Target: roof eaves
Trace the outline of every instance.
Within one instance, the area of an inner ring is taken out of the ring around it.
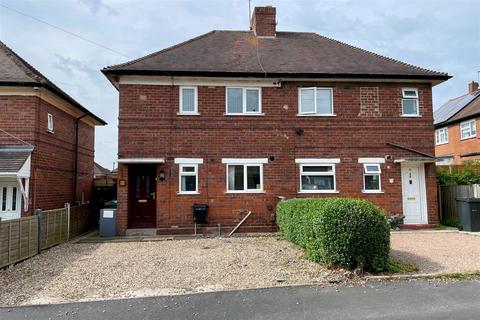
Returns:
[[[28,82],[0,82],[1,85],[6,86],[42,86],[53,92],[72,104],[81,111],[87,114],[92,118],[100,125],[106,125],[107,123],[102,119],[97,116],[84,107],[69,95],[58,87],[51,81],[42,74],[35,68],[30,64],[22,58],[13,50],[7,46],[7,45],[0,41],[0,49],[4,51],[8,55],[12,56],[12,61],[20,68],[30,77],[36,81]]]

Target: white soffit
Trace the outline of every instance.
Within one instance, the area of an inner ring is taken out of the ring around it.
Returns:
[[[125,158],[121,159],[118,159],[118,163],[131,164],[151,163],[165,163],[165,159],[163,158]]]

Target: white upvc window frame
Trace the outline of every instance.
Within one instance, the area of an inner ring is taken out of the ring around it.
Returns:
[[[265,114],[262,111],[262,92],[261,87],[238,86],[225,86],[225,115],[232,116],[261,116]],[[232,113],[228,111],[228,89],[242,89],[242,113]],[[254,90],[258,91],[258,106],[259,110],[254,112],[250,111],[247,111],[247,90]]]
[[[447,144],[448,142],[448,127],[441,127],[443,128],[436,129],[435,132],[435,143],[436,145],[440,145]]]
[[[175,158],[175,163],[179,165],[179,171],[178,190],[177,194],[182,195],[194,195],[199,194],[199,167],[198,165],[203,163],[203,158]],[[196,176],[196,191],[182,191],[182,176]],[[186,172],[182,172],[184,167],[193,167],[195,171]]]
[[[52,114],[48,113],[47,114],[47,131],[51,133],[54,133],[54,118]]]
[[[199,115],[198,108],[198,87],[196,86],[180,86],[179,89],[179,110],[177,114],[180,115]],[[183,90],[194,90],[194,111],[183,111]]]
[[[302,159],[295,159],[295,161],[299,166],[299,189],[298,193],[314,193],[318,194],[339,193],[337,189],[336,176],[336,164],[340,163],[340,158],[334,158],[330,159],[328,158],[320,159],[304,158]],[[303,190],[302,183],[302,175],[319,176],[333,176],[333,183],[334,187],[333,190]],[[304,174],[303,166],[332,166],[332,172],[308,172]]]
[[[402,117],[420,117],[419,103],[419,99],[418,88],[402,88],[402,99],[401,103],[402,113]],[[408,101],[406,100],[414,100],[416,105],[416,113],[414,114],[408,114],[404,112],[404,101]],[[414,91],[415,95],[414,96],[408,95],[405,93],[408,91]]]
[[[362,192],[365,193],[383,193],[382,189],[381,178],[381,174],[382,172],[380,163],[364,163],[362,164],[363,178],[363,188]],[[367,189],[366,186],[366,177],[368,176],[378,176],[379,186],[378,184],[378,189]],[[378,169],[372,171],[368,168],[373,166],[374,166]]]
[[[473,138],[475,138],[477,134],[476,133],[476,119],[469,119],[471,120],[464,121],[459,124],[460,128],[460,138],[461,140],[465,140]],[[464,137],[463,134],[464,129],[468,129],[468,131],[469,135]],[[468,125],[468,128],[464,128],[462,127],[466,125]]]
[[[334,111],[333,88],[331,87],[300,87],[302,88],[298,88],[298,112],[297,116],[310,116],[329,117],[336,116],[335,112]],[[330,92],[331,109],[331,113],[317,113],[317,90],[329,90]],[[315,111],[313,112],[302,112],[302,91],[304,91],[305,90],[314,90],[314,95],[313,102],[314,100]]]
[[[226,164],[226,193],[233,193],[231,194],[240,193],[264,193],[264,178],[263,169],[264,164],[268,163],[268,158],[255,158],[251,159],[233,158],[223,158],[221,163]],[[229,190],[229,166],[242,166],[245,168],[243,169],[244,189],[242,190]],[[248,167],[260,167],[260,189],[248,189],[247,173]]]

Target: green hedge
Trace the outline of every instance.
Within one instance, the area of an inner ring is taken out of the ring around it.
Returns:
[[[279,202],[277,208],[277,220],[282,236],[286,239],[305,248],[306,257],[311,260],[332,265],[340,265],[352,268],[362,265],[365,269],[377,272],[388,269],[388,265],[390,245],[390,230],[385,216],[381,209],[366,200],[360,200],[344,198],[310,198],[308,199],[293,199]]]

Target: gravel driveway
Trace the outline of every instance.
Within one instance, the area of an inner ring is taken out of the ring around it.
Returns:
[[[420,273],[444,273],[480,271],[480,235],[474,235],[457,232],[427,231],[408,231],[404,232],[392,232],[391,237],[391,255],[394,259],[415,264],[418,268]]]
[[[53,303],[119,297],[131,297],[252,288],[302,284],[325,283],[344,276],[344,270],[329,270],[318,264],[301,259],[302,250],[286,241],[280,240],[273,236],[267,237],[248,237],[225,239],[220,238],[146,242],[126,242],[86,244],[70,243],[58,246],[0,273],[0,305]]]

